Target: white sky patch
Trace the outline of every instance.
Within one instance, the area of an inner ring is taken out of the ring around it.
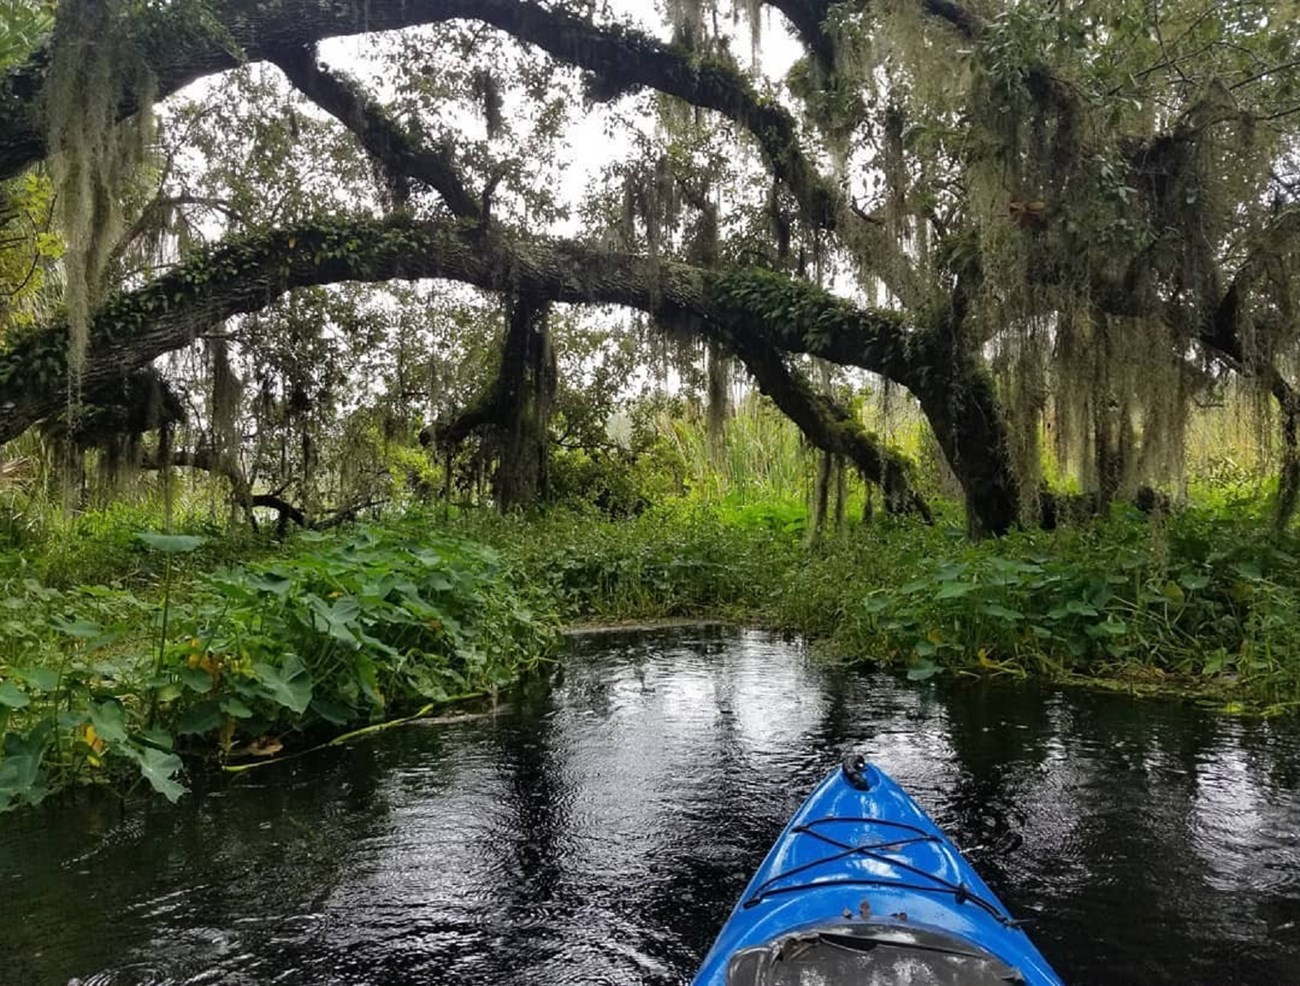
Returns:
[[[567,217],[532,231],[563,237],[580,236],[584,228],[580,207],[606,167],[633,157],[637,130],[653,134],[657,122],[647,113],[638,114],[637,103],[644,100],[644,91],[637,91],[608,105],[600,104],[575,111],[568,126],[557,136],[552,148],[559,180],[559,198],[569,208]],[[777,97],[797,116],[798,110],[782,81],[805,52],[801,43],[794,37],[784,19],[766,8],[758,48],[753,48],[750,26],[744,19],[720,14],[718,24],[728,38],[730,48],[746,66],[755,69],[754,88]],[[371,97],[383,104],[394,104],[397,96],[398,75],[386,69],[386,59],[393,57],[382,33],[329,39],[318,47],[323,62],[358,79]],[[645,33],[665,41],[671,39],[671,27],[646,0],[609,0],[608,8],[616,18],[626,18]],[[486,138],[482,117],[466,107],[442,107],[446,120],[469,141]],[[628,384],[628,395],[644,390],[655,378],[672,393],[681,387],[677,374],[648,367]],[[183,101],[204,102],[214,92],[220,77],[208,77],[191,84],[168,100],[173,106]],[[580,316],[608,324],[629,322],[632,313],[599,306],[583,308]],[[767,173],[751,141],[737,141],[729,150],[757,173]],[[850,278],[838,277],[827,286],[838,293],[861,300],[861,294]],[[380,307],[399,304],[378,285],[365,304]],[[447,296],[466,300],[475,290],[461,285],[442,285],[439,290]],[[847,371],[855,385],[873,385],[876,379],[863,371]],[[216,215],[202,229],[214,240],[224,232]],[[301,109],[320,119],[328,119],[327,113],[307,103]],[[356,205],[373,210],[375,203],[358,195]],[[522,107],[506,104],[505,113],[522,115]],[[412,28],[403,33],[437,30],[437,26]],[[748,389],[747,383],[737,383],[735,398]],[[274,66],[264,65],[257,70],[279,75]],[[357,397],[362,400],[368,388],[363,385]],[[285,93],[296,91],[285,81]],[[751,51],[757,59],[749,66]],[[167,103],[159,111],[167,115]],[[626,123],[631,115],[633,128]]]

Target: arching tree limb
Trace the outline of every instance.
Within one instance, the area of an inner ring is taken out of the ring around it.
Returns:
[[[373,100],[352,80],[320,66],[313,48],[279,49],[271,53],[272,60],[305,96],[335,117],[356,136],[368,153],[396,176],[417,180],[438,193],[456,216],[469,219],[481,219],[480,202],[463,184],[449,148],[430,149],[420,145],[389,116],[382,106]]]
[[[776,172],[796,194],[810,216],[834,222],[836,191],[822,181],[799,147],[796,122],[780,105],[761,99],[737,67],[715,59],[699,58],[636,30],[596,25],[582,17],[526,0],[371,0],[358,4],[316,0],[211,0],[212,14],[240,49],[232,53],[227,40],[205,34],[195,25],[184,20],[188,6],[153,8],[138,30],[136,38],[154,73],[158,97],[165,97],[198,78],[235,68],[241,61],[268,61],[328,38],[467,19],[489,24],[574,66],[594,72],[614,88],[652,88],[722,114],[746,127],[755,135]],[[42,49],[25,64],[0,77],[0,179],[11,177],[44,157],[47,151],[38,118],[38,96],[48,70],[48,51]],[[124,117],[138,106],[129,98],[120,109]]]
[[[138,41],[155,75],[157,96],[165,97],[198,78],[235,68],[241,61],[277,61],[314,100],[351,125],[350,110],[338,111],[350,98],[336,90],[337,77],[290,72],[296,65],[310,71],[296,54],[327,38],[458,20],[474,20],[493,26],[563,62],[594,73],[607,93],[650,88],[728,117],[754,135],[774,175],[793,193],[807,222],[825,230],[857,226],[865,221],[850,208],[841,190],[820,173],[801,148],[797,121],[778,103],[762,98],[734,63],[714,57],[702,57],[629,28],[597,25],[576,15],[527,0],[368,0],[364,5],[315,0],[212,0],[212,14],[239,47],[233,54],[226,40],[202,35],[176,8],[153,10],[140,29]],[[12,177],[47,154],[36,104],[48,67],[48,51],[42,50],[22,66],[0,77],[0,179]],[[781,0],[798,17],[801,32],[818,17],[823,0],[808,0],[809,12],[800,15],[796,8],[805,0]],[[362,138],[372,152],[392,136],[381,129]],[[130,96],[120,109],[123,116],[134,113],[138,106]],[[468,214],[466,201],[458,196],[452,207],[459,215]],[[861,237],[875,236],[873,229],[857,230]],[[817,45],[830,43],[823,33]],[[437,160],[421,162],[425,170]]]
[[[810,353],[833,362],[871,369],[911,389],[940,424],[935,428],[968,492],[980,526],[991,533],[1007,529],[1014,518],[988,505],[997,483],[1000,413],[994,394],[971,361],[948,364],[951,345],[941,333],[913,327],[898,312],[862,309],[805,282],[754,269],[710,270],[597,249],[568,240],[518,239],[464,223],[396,219],[330,219],[243,237],[192,258],[144,288],[111,297],[93,320],[83,381],[88,396],[163,354],[183,347],[228,317],[260,310],[295,288],[350,281],[378,282],[396,279],[451,279],[498,292],[522,292],[544,301],[625,305],[673,321],[694,316],[703,330],[736,339],[759,338],[781,351]],[[60,413],[66,402],[66,324],[55,324],[30,335],[0,357],[0,442],[11,439],[42,418]]]
[[[733,350],[758,383],[760,389],[798,426],[809,442],[829,455],[843,456],[852,462],[862,476],[882,489],[889,512],[917,514],[928,523],[934,521],[929,506],[911,485],[909,465],[903,457],[885,448],[863,428],[860,422],[833,400],[815,390],[806,378],[789,367],[782,353],[762,340],[751,337],[733,338]]]

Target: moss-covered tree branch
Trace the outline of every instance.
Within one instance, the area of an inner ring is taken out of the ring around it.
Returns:
[[[545,302],[623,304],[674,322],[689,317],[726,340],[757,338],[782,351],[806,353],[879,372],[913,391],[928,408],[960,410],[961,420],[940,437],[978,483],[991,446],[966,447],[967,438],[985,441],[1000,414],[991,387],[981,387],[972,363],[948,367],[941,334],[911,328],[897,312],[861,309],[808,283],[764,271],[745,269],[702,270],[688,265],[599,250],[571,240],[519,239],[463,222],[422,222],[401,216],[391,219],[330,219],[235,239],[194,257],[143,288],[113,296],[96,314],[91,329],[82,387],[89,397],[163,354],[181,348],[229,317],[260,310],[296,288],[350,281],[374,283],[396,279],[450,279],[498,292],[521,293]],[[26,336],[0,357],[0,442],[14,438],[36,422],[65,412],[67,324],[54,324]],[[1012,519],[993,509],[979,523],[989,530],[1005,530]],[[967,421],[983,422],[982,429],[969,429]]]
[[[828,75],[834,70],[835,50],[834,42],[826,28],[826,22],[834,5],[834,0],[765,0],[766,4],[779,11],[784,15],[824,75]]]
[[[331,114],[355,135],[367,152],[384,166],[394,177],[419,181],[438,193],[456,216],[475,220],[480,217],[480,205],[461,180],[449,148],[430,149],[420,145],[353,81],[319,65],[313,48],[296,47],[272,52],[272,60],[307,98]]]
[[[822,226],[838,222],[837,191],[824,182],[800,149],[795,119],[777,103],[761,98],[734,64],[679,49],[631,29],[595,25],[582,17],[525,0],[370,0],[362,5],[321,0],[211,0],[209,16],[198,16],[192,3],[152,10],[139,26],[137,42],[155,77],[157,94],[164,97],[200,77],[234,68],[241,61],[273,60],[284,52],[307,48],[326,38],[466,19],[487,23],[569,64],[595,73],[609,93],[646,86],[717,112],[741,124],[754,134],[774,171],[794,192],[811,221]],[[48,52],[44,50],[0,81],[0,178],[10,177],[45,157],[46,150],[36,102],[48,69]],[[121,108],[124,116],[137,108],[130,100]]]
[[[468,215],[472,200],[457,185],[446,152],[419,148],[361,92],[335,74],[322,72],[305,52],[326,38],[457,20],[473,20],[490,25],[566,63],[593,73],[598,91],[609,95],[648,87],[727,117],[752,133],[774,175],[796,197],[805,221],[816,228],[843,232],[862,255],[883,256],[887,246],[882,229],[854,210],[839,188],[820,173],[802,149],[796,119],[778,103],[760,95],[734,62],[671,45],[630,28],[596,25],[582,17],[525,0],[371,0],[363,6],[315,0],[212,0],[203,17],[189,3],[151,12],[139,27],[137,42],[156,80],[156,96],[163,97],[200,77],[234,68],[241,61],[277,61],[299,88],[352,129],[371,153],[390,164],[398,158],[413,177],[437,187],[457,215]],[[37,108],[38,95],[48,69],[48,52],[41,51],[25,65],[0,79],[0,180],[44,158],[46,151]],[[783,0],[779,5],[820,56],[831,42],[823,29],[825,0]],[[892,261],[880,272],[896,295],[911,305],[922,298],[914,273]],[[135,111],[134,95],[121,106],[123,116]]]
[[[732,350],[754,378],[759,387],[800,430],[811,444],[827,453],[843,456],[853,463],[863,477],[881,488],[885,495],[886,508],[892,513],[918,514],[929,523],[934,519],[928,505],[911,484],[909,463],[903,456],[883,447],[877,439],[866,431],[859,420],[831,398],[816,391],[805,377],[790,367],[781,351],[759,338],[739,336],[732,339]]]

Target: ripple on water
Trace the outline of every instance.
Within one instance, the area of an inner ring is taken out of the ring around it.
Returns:
[[[387,733],[366,744],[295,761],[166,807],[142,802],[122,809],[93,798],[16,819],[0,831],[0,898],[25,920],[10,925],[0,983],[263,983],[670,984],[687,979],[755,867],[801,798],[848,747],[863,749],[900,780],[964,848],[1012,910],[1038,918],[1032,933],[1069,982],[1300,983],[1300,729],[1292,722],[1245,725],[1175,703],[993,683],[933,682],[923,686],[826,666],[801,645],[769,634],[686,630],[579,640],[549,689],[535,683],[487,717]]]

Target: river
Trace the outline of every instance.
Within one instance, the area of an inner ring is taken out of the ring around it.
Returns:
[[[0,821],[0,983],[109,984],[673,984],[687,982],[750,875],[794,808],[847,747],[861,750],[899,779],[962,847],[1068,983],[1300,984],[1300,723],[1220,717],[1188,703],[1007,683],[937,679],[925,684],[827,666],[798,641],[759,632],[681,629],[579,638],[555,674],[530,680],[492,709],[471,717],[401,728],[349,748],[324,751],[228,780],[213,779],[177,804],[86,795]]]

